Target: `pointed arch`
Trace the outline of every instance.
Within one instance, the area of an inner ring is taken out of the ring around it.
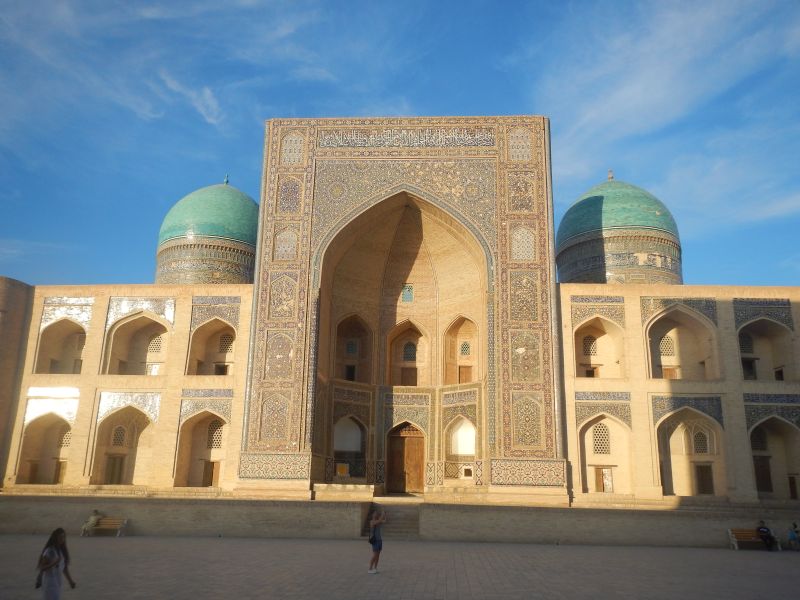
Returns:
[[[236,329],[226,320],[214,315],[193,330],[190,336],[189,349],[185,373],[189,375],[230,375],[235,361]]]
[[[16,482],[28,484],[58,484],[63,482],[66,471],[72,428],[70,423],[61,416],[52,412],[48,412],[35,418],[25,425],[22,435],[22,443],[18,461]]]
[[[479,353],[479,343],[481,338],[478,326],[475,321],[460,313],[450,323],[446,329],[444,334],[442,355],[444,364],[442,370],[444,377],[443,385],[467,383],[481,380]]]
[[[649,374],[651,378],[702,380],[715,379],[720,377],[718,352],[717,329],[715,324],[703,314],[682,304],[672,304],[648,319],[644,328],[648,351]],[[662,340],[667,336],[671,342],[667,346],[674,347],[674,354],[662,352]]]
[[[362,383],[373,383],[374,341],[374,333],[366,321],[357,313],[350,313],[337,321],[335,329],[335,348],[332,358],[334,362],[333,373],[335,378]]]
[[[37,355],[34,372],[38,374],[80,374],[82,369],[82,357],[86,339],[86,329],[78,322],[65,316],[47,325],[40,331]]]
[[[578,427],[578,435],[581,472],[581,490],[585,493],[603,493],[628,494],[632,492],[631,428],[615,415],[600,411],[595,416],[585,419]]]
[[[793,380],[797,378],[797,368],[795,364],[794,356],[793,331],[784,324],[766,316],[759,316],[744,323],[738,328],[737,332],[742,373],[742,378],[746,380]],[[747,336],[749,343],[748,347],[742,347],[743,336]]]
[[[620,378],[625,376],[625,364],[624,331],[618,324],[602,315],[594,314],[584,319],[573,329],[575,372],[577,377],[585,377]],[[587,345],[586,342],[590,337],[594,343]]]
[[[174,480],[174,487],[215,487],[219,485],[219,481],[226,461],[229,424],[227,419],[217,411],[209,408],[204,408],[183,421],[179,429],[175,463]],[[211,432],[216,423],[217,427]]]
[[[107,331],[102,371],[105,374],[141,375],[158,375],[164,373],[163,367],[165,363],[169,338],[168,334],[172,329],[171,324],[161,317],[148,311],[138,311],[120,319],[110,326]],[[163,341],[158,352],[150,352],[150,341],[160,335]]]
[[[94,484],[125,485],[143,485],[147,483],[150,471],[151,453],[154,443],[152,422],[149,416],[138,407],[126,404],[109,412],[99,420],[95,435],[94,457],[90,482]],[[115,434],[121,428],[124,432],[124,437]],[[140,453],[143,448],[148,451]]]

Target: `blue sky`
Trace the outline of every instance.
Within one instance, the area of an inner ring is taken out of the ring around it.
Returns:
[[[230,175],[231,183],[258,200],[265,119],[279,117],[477,115],[538,114],[550,117],[556,222],[572,202],[613,168],[617,178],[644,187],[669,206],[679,226],[684,254],[684,279],[689,284],[798,285],[800,269],[800,1],[647,2],[357,1],[235,1],[153,2],[0,0],[0,274],[35,284],[146,283],[153,280],[158,228],[169,208],[185,194]]]

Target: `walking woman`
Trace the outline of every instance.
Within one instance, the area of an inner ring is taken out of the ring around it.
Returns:
[[[370,534],[369,541],[372,547],[372,556],[369,565],[368,574],[378,574],[377,568],[382,548],[382,539],[381,530],[382,524],[386,522],[386,516],[385,511],[381,508],[377,508],[373,513],[370,523]]]
[[[44,600],[57,600],[61,599],[62,579],[62,572],[73,589],[77,586],[69,572],[69,554],[66,543],[66,534],[64,528],[57,528],[50,536],[39,558],[37,568],[39,572],[36,581],[36,588],[41,586]]]

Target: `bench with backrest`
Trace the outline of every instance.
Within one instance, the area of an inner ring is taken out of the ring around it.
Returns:
[[[124,518],[110,517],[101,517],[95,526],[91,528],[91,534],[93,535],[98,532],[116,532],[117,537],[124,535],[124,531],[127,525],[128,520]]]
[[[728,529],[730,544],[732,549],[739,550],[741,544],[749,545],[750,544],[754,544],[763,549],[765,546],[756,529],[740,528],[738,529]],[[775,546],[777,550],[781,550],[780,540],[776,537],[775,540]]]

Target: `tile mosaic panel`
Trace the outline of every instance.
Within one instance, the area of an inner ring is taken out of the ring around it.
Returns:
[[[431,402],[431,394],[398,393],[386,393],[384,396],[384,403],[387,405],[417,405],[428,406]]]
[[[514,459],[491,459],[490,463],[491,473],[491,484],[496,485],[549,487],[561,487],[566,486],[565,461],[558,459],[536,459],[532,460]]]
[[[491,147],[495,145],[495,135],[493,127],[378,127],[369,129],[357,128],[333,128],[321,127],[318,131],[317,144],[319,148],[366,148],[469,147],[478,146]]]
[[[530,172],[509,172],[507,176],[508,208],[509,212],[514,213],[530,213],[535,211],[535,200],[537,193],[537,179],[534,173]]]
[[[517,446],[525,446],[540,447],[542,443],[542,437],[543,427],[541,394],[529,392],[512,392],[512,445]]]
[[[477,409],[475,405],[461,405],[457,406],[451,406],[443,409],[442,414],[442,427],[444,431],[456,418],[461,416],[471,421],[474,426],[478,429],[477,414]]]
[[[537,256],[536,251],[536,235],[532,229],[524,226],[516,226],[511,229],[510,239],[511,237],[511,260],[516,261],[535,261]]]
[[[84,331],[88,331],[89,324],[91,320],[94,298],[88,297],[45,297],[44,302],[43,310],[40,327],[40,330],[44,330],[48,326],[62,319],[69,319],[74,321],[83,327]]]
[[[302,191],[301,182],[295,177],[286,176],[279,179],[276,209],[278,213],[285,214],[299,214],[302,201]]]
[[[625,312],[623,304],[610,303],[606,304],[598,304],[576,303],[573,301],[571,308],[572,327],[575,328],[589,319],[596,316],[603,317],[623,328],[625,327]]]
[[[483,460],[475,460],[474,463],[474,473],[473,477],[476,485],[484,485],[483,478]]]
[[[297,131],[292,131],[283,136],[281,147],[281,165],[298,165],[304,163],[304,154],[305,138],[301,132]]]
[[[290,411],[290,405],[289,394],[277,393],[266,394],[261,404],[259,431],[259,441],[281,440],[287,437]]]
[[[292,377],[294,365],[293,361],[294,345],[293,332],[270,331],[267,335],[265,362],[265,370],[264,377],[268,380],[286,380]]]
[[[541,381],[542,368],[541,341],[539,332],[525,330],[511,331],[511,369],[513,382],[537,382]]]
[[[747,393],[743,394],[744,402],[749,403],[787,404],[800,404],[800,395],[796,394],[760,394]]]
[[[222,399],[189,399],[185,398],[181,400],[179,424],[181,425],[191,417],[204,411],[210,411],[224,418],[229,425],[231,418],[231,401]]]
[[[352,402],[364,404],[369,404],[371,401],[371,392],[364,390],[334,386],[333,391],[333,395],[334,401],[345,402]]]
[[[685,298],[679,297],[675,298],[663,297],[642,297],[640,301],[641,303],[642,323],[646,322],[655,314],[664,310],[673,305],[678,305],[686,307],[707,317],[712,323],[717,324],[717,301],[713,298]]]
[[[800,428],[800,407],[796,406],[782,405],[768,405],[761,404],[757,405],[745,405],[745,414],[748,431],[750,431],[759,423],[771,417],[777,417],[782,418]]]
[[[443,462],[426,462],[426,485],[443,485],[445,467]]]
[[[534,322],[538,320],[538,288],[536,278],[537,274],[533,271],[511,271],[509,283],[510,291],[510,299],[509,318],[514,321],[519,321]]]
[[[333,420],[334,426],[342,417],[353,416],[357,418],[366,428],[369,428],[371,423],[370,414],[370,408],[368,405],[345,402],[340,402],[334,401]]]
[[[34,420],[46,414],[51,413],[56,415],[67,421],[70,425],[74,424],[77,412],[79,402],[79,398],[29,398],[25,409],[24,424],[26,426]]]
[[[532,144],[531,133],[529,128],[512,128],[508,133],[508,159],[511,161],[530,161],[532,158]]]
[[[410,422],[421,429],[426,436],[430,436],[429,427],[429,411],[428,407],[416,406],[394,406],[388,405],[384,407],[384,433],[388,432],[396,426],[406,421]]]
[[[270,285],[269,318],[274,319],[289,319],[293,317],[296,311],[297,289],[296,275],[292,274],[284,274],[274,278]]]
[[[183,388],[181,395],[184,398],[233,398],[233,389],[228,388],[206,389],[191,389]]]
[[[106,332],[110,329],[112,325],[124,317],[139,312],[150,312],[162,318],[171,324],[174,324],[175,308],[175,302],[174,298],[155,297],[151,298],[145,297],[110,297],[106,326]]]
[[[275,235],[273,247],[273,261],[291,261],[296,260],[298,253],[298,243],[299,237],[297,232],[292,229],[284,229]]]
[[[237,296],[192,296],[192,305],[220,305],[241,304],[241,297]]]
[[[468,389],[466,390],[461,390],[453,392],[445,392],[442,396],[442,402],[443,406],[447,406],[455,404],[476,403],[478,398],[478,389]]]
[[[200,326],[216,318],[229,324],[235,329],[238,329],[239,325],[240,306],[237,304],[219,305],[203,304],[193,304],[192,308],[191,325],[191,332],[193,333]]]
[[[631,396],[629,392],[608,392],[586,391],[577,391],[575,394],[575,401],[582,401],[605,402],[630,402]]]
[[[582,295],[572,295],[570,298],[572,304],[624,304],[624,296]]]
[[[715,419],[720,425],[724,426],[721,399],[719,396],[710,396],[706,397],[692,396],[664,396],[656,395],[651,398],[653,411],[653,424],[655,425],[662,417],[679,409],[685,407],[690,407]]]
[[[735,322],[737,330],[746,323],[761,318],[765,318],[773,320],[784,325],[793,331],[793,320],[791,310],[791,302],[787,299],[734,298],[733,301]]]
[[[273,454],[251,453],[243,452],[240,457],[239,477],[243,479],[303,480],[309,478],[311,458],[310,454]]]
[[[579,426],[586,421],[600,414],[606,414],[617,418],[631,427],[631,408],[629,403],[611,401],[609,402],[578,402],[575,404],[576,422],[576,426]]]
[[[100,392],[100,400],[96,423],[99,423],[107,416],[111,413],[124,407],[130,406],[138,409],[146,415],[152,423],[157,423],[159,415],[161,394],[154,392],[104,392]]]

